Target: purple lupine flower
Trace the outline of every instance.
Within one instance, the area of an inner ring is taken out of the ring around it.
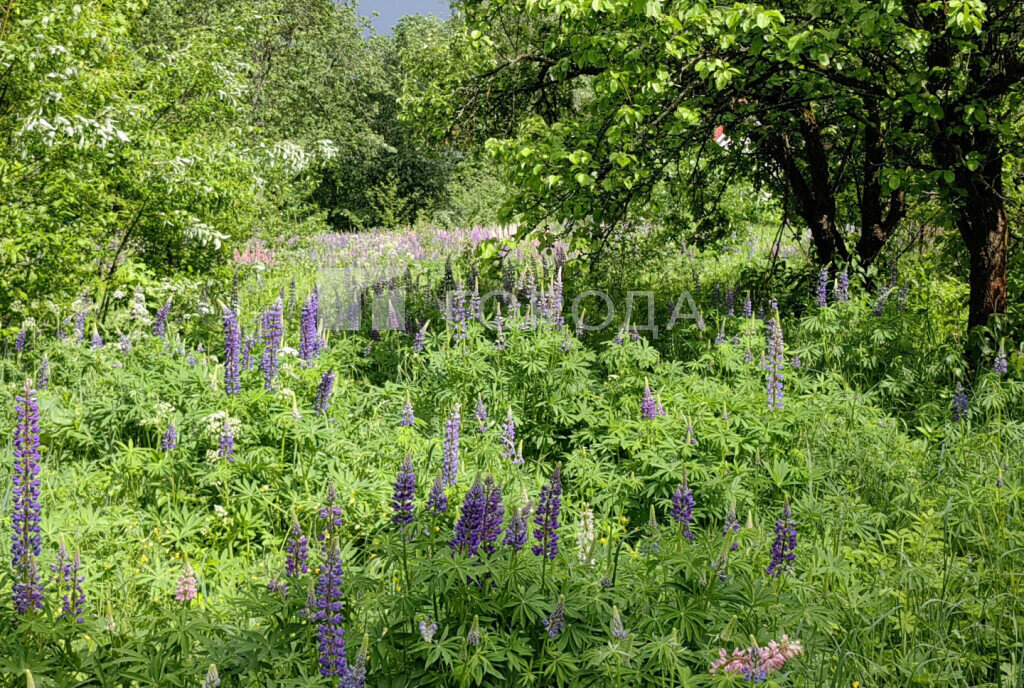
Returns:
[[[743,317],[748,318],[753,316],[752,302],[748,292],[744,300],[742,311]]]
[[[173,296],[169,296],[163,307],[157,311],[153,324],[153,331],[154,337],[164,338],[166,334],[166,325],[172,303]]]
[[[39,411],[31,381],[26,381],[22,390],[16,397],[16,425],[14,433],[14,465],[12,477],[12,566],[14,570],[12,589],[15,611],[20,616],[43,607],[43,583],[39,575],[37,559],[41,553],[41,534],[39,425]]]
[[[877,318],[882,316],[890,294],[892,290],[890,287],[881,291],[878,296],[873,311],[873,315]]]
[[[725,333],[725,325],[724,320],[720,325],[718,333],[714,342],[717,345],[724,345],[727,341]]]
[[[475,417],[478,422],[478,430],[480,434],[487,432],[488,428],[487,421],[487,412],[482,396],[478,395],[475,411]]]
[[[465,295],[465,291],[460,288],[451,294],[450,309],[450,321],[457,333],[456,338],[459,340],[464,340],[468,337],[467,330],[467,324],[468,318]]]
[[[426,338],[426,331],[429,324],[429,321],[424,324],[422,328],[415,334],[413,342],[413,350],[418,353],[424,351]]]
[[[322,676],[342,678],[346,675],[348,670],[345,646],[342,608],[343,610],[343,570],[340,551],[337,545],[333,541],[328,544],[326,558],[316,585],[315,610],[310,616],[311,621],[317,622],[317,630],[320,672]]]
[[[368,634],[364,633],[363,640],[356,657],[355,664],[350,666],[347,672],[341,681],[340,688],[364,688],[367,674],[368,644]]]
[[[836,300],[840,302],[844,302],[849,300],[849,276],[848,269],[844,268],[843,272],[839,275],[836,286],[835,295]]]
[[[219,439],[219,443],[218,456],[226,461],[233,464],[234,458],[235,440],[229,418],[225,413],[224,421]]]
[[[504,537],[503,544],[512,548],[514,552],[518,553],[525,545],[527,541],[527,506],[512,511]]]
[[[447,511],[448,501],[445,491],[445,484],[443,478],[443,473],[439,471],[428,496],[427,505],[427,509],[431,511],[436,515],[442,515]]]
[[[46,390],[48,387],[50,375],[50,362],[47,354],[44,354],[40,364],[37,376],[37,386],[39,390]]]
[[[802,362],[799,355],[794,355],[791,360],[790,364],[793,369],[798,369],[802,366]]]
[[[821,268],[818,277],[816,295],[817,305],[820,307],[827,307],[827,287],[829,276],[828,265]]]
[[[438,629],[437,625],[431,616],[426,619],[420,621],[418,625],[420,634],[425,643],[431,643]]]
[[[443,465],[444,485],[449,486],[457,485],[459,466],[460,438],[461,419],[460,405],[456,404],[446,422],[445,431],[445,437],[443,445]]]
[[[168,452],[174,450],[177,445],[177,433],[173,418],[169,422],[161,441],[161,447],[163,451]]]
[[[725,296],[726,314],[729,317],[734,317],[735,313],[735,292],[731,287],[726,290]]]
[[[331,397],[335,380],[335,374],[333,369],[327,369],[323,374],[317,390],[317,394],[313,404],[316,415],[323,415],[329,410]]]
[[[461,552],[469,556],[477,556],[479,547],[482,540],[487,499],[483,483],[478,476],[465,496],[459,519],[456,524],[452,540],[450,542],[450,548]]]
[[[533,553],[538,556],[544,556],[552,560],[556,558],[558,551],[558,536],[560,505],[562,491],[561,480],[561,463],[559,462],[556,466],[548,483],[542,488],[539,498],[538,506],[534,522],[537,527],[532,531],[539,544],[532,547]]]
[[[300,336],[299,355],[308,367],[320,352],[320,340],[317,329],[318,311],[318,290],[313,289],[304,304],[301,311]]]
[[[687,443],[691,445],[696,445],[697,441],[695,438],[693,424],[688,422],[687,427]]]
[[[767,375],[767,410],[783,410],[784,374],[784,347],[781,323],[776,317],[766,320],[766,339],[767,353],[764,364]]]
[[[624,639],[628,637],[628,634],[624,628],[619,610],[617,606],[613,606],[611,625],[611,634],[614,639]]]
[[[784,569],[791,568],[794,561],[797,542],[796,522],[792,518],[792,512],[788,499],[784,505],[782,517],[776,521],[775,532],[776,537],[771,550],[772,559],[765,573],[776,578]]]
[[[104,345],[104,342],[97,329],[94,326],[94,328],[91,340],[91,345],[92,349],[97,350],[102,349]]]
[[[286,576],[292,579],[308,572],[308,541],[297,518],[293,516],[290,531],[290,535],[285,545],[286,557]]]
[[[407,455],[403,462],[394,486],[392,506],[394,513],[392,517],[392,522],[401,526],[406,526],[412,523],[414,510],[413,499],[415,495],[416,478],[411,456]]]
[[[218,688],[221,683],[216,665],[211,663],[210,665],[201,688]]]
[[[993,364],[993,373],[1000,376],[1006,374],[1008,370],[1008,362],[1005,350],[1004,344],[1001,343]]]
[[[684,479],[682,483],[678,485],[672,495],[672,504],[671,515],[674,520],[681,525],[681,531],[683,536],[692,542],[695,537],[690,527],[693,517],[693,511],[695,504],[695,500],[692,491],[688,485],[684,474]]]
[[[122,353],[126,355],[130,354],[132,350],[132,343],[130,337],[126,334],[121,334],[119,343]]]
[[[565,595],[560,595],[555,609],[550,619],[546,619],[542,621],[543,624],[548,633],[549,639],[554,639],[562,630],[564,626]]]
[[[26,342],[27,334],[26,328],[23,325],[15,337],[14,346],[15,351],[20,353],[24,350]]]
[[[282,301],[279,297],[264,314],[262,321],[262,330],[264,345],[264,349],[261,357],[260,368],[264,375],[265,389],[273,391],[273,381],[280,367],[278,355],[281,346],[283,334],[283,306]]]
[[[225,392],[229,395],[235,395],[239,393],[241,388],[240,379],[241,334],[235,313],[227,307],[223,306],[222,317],[225,343],[224,348],[224,374]]]
[[[318,540],[324,543],[322,549],[323,553],[327,552],[328,545],[332,542],[335,532],[343,524],[342,513],[342,508],[338,502],[338,498],[336,488],[332,481],[328,488],[328,492],[325,504],[319,511],[319,517],[322,522],[321,527],[321,531],[318,536]]]
[[[197,582],[194,570],[187,561],[183,567],[175,589],[175,600],[186,605],[197,597]]]
[[[516,436],[516,429],[511,407],[508,410],[506,420],[502,427],[503,431],[502,436],[502,445],[505,450],[504,457],[510,461],[511,465],[516,466],[523,464],[523,458],[521,452],[517,451],[515,440]]]
[[[730,533],[734,534],[739,532],[740,528],[739,522],[737,516],[735,505],[732,505],[728,513],[727,513],[723,527],[723,538],[729,537]],[[734,541],[729,549],[734,550],[738,549],[739,545],[738,543]]]
[[[623,333],[620,329],[615,336],[612,341],[613,345],[619,346],[623,346]]]
[[[87,315],[86,311],[84,309],[76,311],[74,318],[74,327],[76,338],[76,344],[81,345],[84,341],[86,321]]]
[[[645,386],[641,403],[641,417],[645,420],[653,420],[656,416],[656,401],[652,393],[648,382],[645,379]]]
[[[495,550],[494,544],[503,532],[502,524],[505,510],[503,503],[503,491],[500,484],[496,484],[492,476],[488,475],[484,482],[485,492],[485,505],[482,534],[483,550],[489,554],[493,554]]]
[[[956,390],[953,398],[952,407],[953,417],[955,421],[965,421],[968,410],[968,396],[961,383],[957,383]]]
[[[256,345],[256,337],[251,335],[245,337],[242,345],[241,358],[241,370],[246,371],[253,369],[255,365],[253,354],[254,349]]]
[[[85,601],[85,595],[81,586],[84,581],[84,577],[81,573],[81,555],[77,553],[70,559],[63,539],[59,547],[57,563],[49,565],[54,575],[52,579],[56,584],[58,592],[61,596],[62,605],[61,618],[68,620],[75,619],[76,623],[80,624],[84,623],[83,612]]]
[[[408,396],[402,410],[400,422],[400,427],[413,427],[415,424],[415,415],[413,406],[409,397]]]

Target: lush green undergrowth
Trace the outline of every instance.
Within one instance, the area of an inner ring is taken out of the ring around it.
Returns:
[[[413,328],[425,341],[399,331],[325,332],[324,347],[302,359],[302,309],[316,277],[307,247],[239,275],[233,292],[177,294],[163,335],[151,323],[166,294],[155,294],[145,312],[126,301],[102,323],[91,310],[77,333],[75,320],[36,324],[22,350],[3,359],[0,422],[7,437],[18,423],[15,400],[29,378],[39,406],[42,608],[17,615],[8,600],[0,609],[3,681],[23,686],[27,668],[38,686],[199,686],[213,662],[223,686],[338,685],[320,641],[343,624],[348,684],[364,661],[370,686],[694,686],[753,681],[796,686],[1019,686],[1024,668],[1021,489],[1024,428],[1021,359],[1009,343],[1009,371],[996,375],[989,360],[970,378],[961,369],[952,308],[959,288],[918,274],[912,289],[880,308],[855,279],[848,301],[835,302],[833,274],[824,308],[805,290],[784,294],[776,322],[768,288],[752,289],[752,315],[744,318],[743,252],[666,260],[646,283],[630,285],[571,264],[539,263],[524,249],[503,278],[523,303],[543,303],[564,281],[563,326],[556,310],[505,311],[501,333],[494,332],[495,301],[483,305],[488,327],[472,318],[445,324],[436,306],[446,289],[502,282],[487,243],[447,264],[432,253],[403,279]],[[683,289],[691,291],[707,327],[685,318],[655,337],[618,318],[609,329],[574,336],[570,302],[589,288],[606,288],[616,301],[628,290],[651,290],[663,326]],[[763,674],[710,668],[722,649],[762,647],[789,637],[787,661]],[[83,612],[62,614],[61,585],[49,575],[61,543],[81,556]],[[226,394],[223,306],[237,314],[243,354],[255,342],[238,394]],[[268,391],[260,364],[269,328],[255,329],[277,298],[283,309],[284,345]],[[766,372],[778,352],[783,365],[783,408],[766,408]],[[295,559],[295,522],[308,542],[308,571],[286,576],[286,558]],[[491,517],[502,503],[500,526],[474,530],[471,514],[481,493]],[[416,476],[410,524],[395,523],[410,482],[406,456]],[[785,350],[767,352],[766,325],[784,332]],[[446,487],[447,509],[435,508],[441,470],[457,484]],[[344,603],[342,620],[320,614],[325,597]],[[968,395],[967,412],[951,413],[959,383]],[[0,477],[10,486],[15,463],[8,449]],[[2,511],[17,510],[17,495],[5,487]],[[2,574],[9,584],[22,574],[14,561]],[[790,527],[796,531],[795,558],[787,558]],[[476,531],[478,549],[455,536]],[[334,372],[329,403],[321,392]],[[343,581],[324,579],[341,565]]]

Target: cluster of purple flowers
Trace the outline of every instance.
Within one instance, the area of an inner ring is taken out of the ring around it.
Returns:
[[[240,377],[241,336],[236,315],[232,310],[225,306],[222,315],[225,343],[224,374],[225,392],[229,395],[239,394],[241,388]]]
[[[510,461],[511,465],[516,466],[523,464],[523,458],[521,454],[517,449],[515,440],[516,436],[516,428],[514,418],[510,407],[507,413],[506,419],[502,427],[502,445],[504,449],[504,457]]]
[[[445,491],[445,487],[443,472],[439,471],[428,496],[427,505],[427,509],[437,515],[443,514],[447,511],[448,501]]]
[[[14,346],[15,351],[20,353],[24,350],[26,342],[27,332],[23,325],[15,337]]]
[[[652,420],[657,417],[657,402],[652,393],[649,384],[645,379],[645,386],[641,403],[641,417],[645,420]]]
[[[188,604],[196,598],[198,593],[197,585],[197,581],[194,570],[187,561],[183,566],[181,574],[177,582],[175,592],[175,600],[183,604]]]
[[[166,325],[173,299],[171,295],[165,303],[165,305],[157,311],[153,324],[153,333],[155,337],[164,338],[166,334]]]
[[[313,404],[316,415],[323,415],[329,410],[331,396],[335,380],[335,374],[332,368],[323,373],[321,380],[318,386],[317,393]]]
[[[781,321],[775,317],[766,320],[766,355],[764,365],[767,375],[767,410],[783,410],[784,372],[784,348]]]
[[[407,455],[404,460],[398,474],[394,488],[392,505],[394,512],[391,521],[401,526],[406,526],[412,523],[414,510],[413,499],[415,495],[416,483],[416,477],[411,457]]]
[[[48,355],[44,354],[40,364],[37,376],[37,386],[39,390],[45,390],[48,388],[50,376],[50,364]]]
[[[169,422],[161,441],[161,447],[163,451],[168,452],[174,450],[177,445],[177,433],[173,418]]]
[[[956,389],[952,403],[952,413],[955,421],[962,421],[966,419],[968,408],[968,395],[961,383],[957,383]]]
[[[775,540],[771,549],[771,561],[766,570],[767,575],[778,577],[783,570],[791,567],[796,558],[795,551],[797,544],[797,535],[796,524],[792,517],[791,507],[787,499],[784,505],[782,517],[776,521],[775,530]]]
[[[554,560],[558,553],[558,533],[562,491],[561,480],[561,463],[557,463],[549,481],[542,489],[540,493],[537,511],[533,521],[536,526],[533,532],[538,544],[533,546],[533,554]]]
[[[848,269],[844,269],[838,278],[835,293],[835,299],[840,302],[845,302],[849,300],[849,276]]]
[[[503,543],[517,553],[522,550],[527,541],[527,519],[528,507],[524,506],[517,509],[513,510],[508,522]]]
[[[50,565],[54,580],[62,600],[61,617],[67,620],[74,619],[76,623],[80,624],[84,623],[83,615],[86,598],[81,586],[85,579],[81,571],[81,561],[80,554],[76,552],[75,557],[69,557],[64,541],[62,541],[58,550],[58,558],[56,563]]]
[[[301,315],[299,353],[300,357],[308,366],[318,356],[321,350],[321,341],[317,331],[318,311],[318,293],[315,288],[309,295],[302,308]]]
[[[681,529],[682,535],[690,541],[694,541],[694,535],[690,527],[693,517],[693,510],[695,505],[695,501],[692,490],[690,489],[684,476],[683,482],[678,485],[672,496],[672,504],[671,515],[674,520],[681,525]]]
[[[413,406],[408,395],[406,401],[401,413],[400,423],[400,427],[413,427],[415,424],[415,415]]]
[[[228,417],[226,414],[219,439],[218,457],[226,460],[230,463],[234,461],[234,456],[235,440],[233,431]]]
[[[543,624],[548,633],[549,639],[554,639],[562,630],[564,626],[565,602],[565,595],[560,595],[554,611],[550,619],[546,619],[542,621]]]
[[[283,335],[283,306],[282,301],[279,297],[264,314],[262,321],[262,331],[264,347],[260,363],[260,367],[264,377],[266,390],[273,390],[273,381],[279,369],[279,350],[281,346]]]
[[[828,305],[827,296],[827,287],[829,276],[828,265],[821,268],[818,277],[816,296],[816,302],[819,307],[824,307]]]
[[[443,444],[443,478],[445,486],[454,486],[458,480],[461,424],[460,406],[456,404],[446,422],[445,429],[445,436]]]
[[[993,364],[993,372],[997,375],[1003,375],[1007,373],[1008,369],[1008,362],[1004,346],[1001,342]]]
[[[477,556],[482,544],[486,552],[493,552],[493,543],[502,532],[501,524],[504,512],[501,487],[495,484],[492,477],[488,476],[484,482],[478,477],[465,496],[459,519],[456,524],[450,546],[453,551],[459,551],[469,556]]]
[[[34,389],[27,380],[22,390],[16,397],[16,413],[17,421],[14,433],[14,455],[12,511],[12,564],[14,571],[12,590],[15,610],[18,615],[24,615],[34,610],[41,609],[43,604],[43,585],[38,568],[37,559],[41,552],[40,461],[39,412]]]
[[[308,572],[308,541],[297,518],[293,517],[290,530],[290,535],[285,545],[286,557],[286,576],[292,579]]]
[[[348,672],[343,623],[343,594],[342,590],[343,570],[340,551],[336,543],[329,542],[326,558],[316,585],[315,596],[315,608],[310,615],[311,620],[317,623],[317,630],[320,672],[322,676],[343,679]]]

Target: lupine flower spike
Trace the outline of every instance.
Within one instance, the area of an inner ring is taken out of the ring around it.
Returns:
[[[778,577],[782,571],[791,568],[796,556],[795,551],[797,543],[797,537],[796,524],[792,517],[791,507],[787,499],[784,505],[782,517],[776,522],[775,531],[775,539],[771,551],[772,559],[766,571],[769,576]]]
[[[236,316],[232,310],[225,306],[222,310],[222,316],[225,344],[224,377],[225,393],[229,395],[235,395],[239,393],[241,388],[240,382],[241,362],[241,336]]]
[[[488,428],[487,421],[487,411],[481,395],[478,395],[475,411],[475,417],[478,422],[478,430],[480,434],[487,432]]]
[[[332,368],[323,373],[321,380],[318,386],[317,394],[313,404],[316,415],[322,416],[329,410],[331,397],[335,380],[335,374]]]
[[[413,522],[413,514],[414,510],[413,499],[415,495],[416,479],[411,457],[407,455],[403,462],[394,486],[392,506],[394,513],[392,517],[392,522],[400,526],[407,526]]]
[[[344,678],[348,671],[345,647],[342,609],[343,605],[343,594],[342,590],[343,572],[340,551],[336,543],[328,542],[326,558],[316,585],[315,610],[310,616],[311,620],[317,623],[317,631],[320,672],[323,677]]]
[[[461,419],[460,406],[456,404],[446,422],[445,429],[445,436],[443,446],[443,473],[445,486],[453,486],[458,482],[460,439]]]
[[[194,570],[187,561],[183,567],[175,588],[175,600],[186,605],[197,597],[197,582]]]
[[[690,527],[693,517],[693,511],[695,504],[692,490],[688,486],[685,475],[682,483],[678,485],[672,496],[672,507],[671,514],[676,523],[680,523],[682,536],[692,542],[695,537]]]
[[[285,547],[286,553],[286,576],[293,578],[308,573],[308,541],[297,518],[293,516],[288,540]]]
[[[543,620],[543,624],[548,633],[549,639],[554,639],[562,630],[564,626],[565,600],[565,595],[560,595],[555,609],[550,618]]]
[[[443,472],[439,471],[428,496],[427,505],[427,509],[431,511],[436,515],[442,515],[447,511],[448,503],[443,476]]]
[[[525,506],[513,511],[508,523],[503,542],[503,544],[510,547],[516,553],[520,552],[527,542],[527,517],[528,507]]]
[[[1005,350],[1004,344],[1000,343],[999,349],[993,364],[993,372],[997,375],[1005,375],[1008,370],[1008,362]]]
[[[956,390],[953,398],[952,407],[953,417],[955,421],[965,421],[968,410],[968,396],[961,383],[957,383]]]
[[[39,422],[39,413],[34,391],[30,381],[26,381],[20,393],[16,397],[16,425],[14,435],[14,459],[12,501],[12,566],[14,570],[12,589],[15,610],[18,615],[23,615],[43,607],[43,585],[39,573],[37,559],[41,553],[40,461]]]
[[[628,637],[628,633],[624,628],[620,613],[617,606],[613,606],[611,625],[611,633],[612,637],[618,640],[624,639]]]
[[[562,490],[561,483],[561,463],[557,463],[550,480],[541,490],[536,515],[534,519],[535,528],[533,534],[538,542],[532,549],[534,554],[554,560],[558,552],[558,535],[560,506]]]
[[[161,445],[163,452],[168,452],[174,450],[177,445],[177,433],[173,418],[169,422],[162,439]]]
[[[413,427],[415,424],[415,415],[413,406],[411,402],[411,398],[407,396],[406,400],[401,413],[400,424],[401,427]]]
[[[653,420],[657,415],[656,401],[651,391],[649,384],[645,378],[645,386],[641,403],[641,417],[645,420]]]
[[[723,528],[723,538],[728,538],[732,534],[739,533],[740,527],[737,516],[735,505],[732,505],[726,516]],[[730,550],[734,550],[738,549],[739,545],[735,540],[731,545]]]
[[[202,688],[218,688],[221,682],[219,677],[217,668],[215,664],[211,664],[207,672]]]

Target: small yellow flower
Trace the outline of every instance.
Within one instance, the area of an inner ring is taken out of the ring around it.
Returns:
[[[861,685],[859,681],[854,681],[852,685],[852,688],[860,688],[860,684]]]
[[[602,537],[601,539],[600,537],[600,543],[603,544],[607,544],[607,539],[606,537]]]
[[[148,561],[148,557],[144,554],[140,557],[140,561],[143,563],[145,563]]]

